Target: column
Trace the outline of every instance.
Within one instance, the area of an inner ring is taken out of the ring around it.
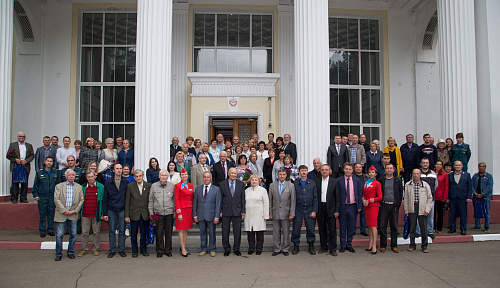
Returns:
[[[312,168],[312,160],[316,157],[320,157],[326,164],[326,152],[329,145],[329,51],[328,16],[328,0],[299,0],[294,2],[295,8],[294,20],[295,34],[295,112],[293,116],[296,120],[296,135],[292,135],[292,141],[296,142],[298,157],[297,164],[304,164]]]
[[[441,93],[442,123],[443,137],[450,137],[454,139],[457,132],[464,132],[464,142],[470,145],[472,152],[472,156],[469,162],[469,171],[476,171],[478,161],[478,124],[477,101],[475,24],[474,9],[474,0],[438,0],[438,22],[440,74]]]
[[[295,136],[296,119],[295,115],[290,111],[294,111],[295,107],[294,80],[295,76],[294,67],[294,19],[293,6],[278,5],[278,39],[279,61],[279,70],[280,74],[278,104],[279,106],[279,131],[274,131],[276,135],[283,135],[287,133]]]
[[[0,97],[1,101],[0,112],[0,120],[2,124],[0,127],[0,146],[2,150],[2,153],[6,153],[8,148],[11,137],[11,112],[12,82],[13,28],[13,0],[8,0],[6,1],[0,1]],[[0,166],[0,196],[5,196],[10,195],[10,163],[3,155]]]
[[[172,71],[172,87],[171,122],[171,135],[179,137],[182,144],[186,138],[187,128],[187,60],[188,50],[187,52],[188,42],[188,15],[189,3],[175,3],[173,9],[173,22]]]
[[[143,170],[148,169],[149,157],[156,157],[164,169],[169,160],[170,127],[171,123],[170,116],[172,85],[172,75],[171,71],[172,55],[172,0],[138,0],[137,50],[135,110],[135,167]]]

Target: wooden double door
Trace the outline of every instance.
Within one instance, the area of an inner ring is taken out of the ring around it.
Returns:
[[[210,132],[210,139],[215,139],[219,133],[223,135],[225,139],[232,139],[236,134],[240,139],[240,143],[243,143],[251,139],[253,135],[257,133],[257,118],[222,118],[210,117],[209,122]]]

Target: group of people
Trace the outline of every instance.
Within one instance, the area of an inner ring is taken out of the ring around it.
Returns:
[[[259,140],[258,135],[241,145],[237,136],[225,140],[220,134],[208,144],[189,136],[181,146],[177,137],[173,137],[170,147],[170,160],[165,169],[161,169],[157,158],[151,158],[145,172],[134,167],[133,152],[129,141],[119,137],[105,140],[106,148],[102,149],[99,141],[89,138],[79,150],[69,147],[71,141],[68,136],[63,139],[64,146],[56,149],[57,142],[54,138],[44,137],[42,146],[34,154],[31,144],[25,142],[26,135],[20,131],[17,142],[11,143],[7,157],[11,162],[11,171],[17,165],[25,166],[28,172],[30,163],[35,158],[36,172],[32,195],[38,202],[40,214],[40,236],[54,235],[53,221],[56,223],[56,261],[62,259],[62,239],[66,228],[70,235],[67,256],[73,259],[77,230],[82,230],[82,250],[77,256],[83,256],[88,253],[89,232],[93,232],[93,255],[99,255],[99,238],[101,221],[109,222],[109,259],[117,254],[125,258],[125,227],[129,224],[133,257],[148,256],[146,229],[150,220],[155,226],[157,257],[172,256],[172,234],[174,223],[179,235],[180,253],[184,258],[190,255],[186,248],[187,232],[197,222],[200,228],[201,256],[208,254],[215,257],[215,232],[217,223],[222,223],[222,242],[225,256],[241,254],[241,228],[247,232],[249,254],[262,254],[266,220],[273,220],[274,257],[280,254],[288,256],[293,242],[292,254],[299,254],[301,226],[305,223],[309,254],[315,254],[315,226],[317,221],[320,239],[320,252],[337,256],[336,220],[340,225],[340,252],[355,252],[352,243],[359,214],[361,234],[371,237],[368,250],[374,255],[377,251],[385,252],[387,245],[387,225],[391,226],[391,239],[396,239],[400,204],[410,219],[410,252],[415,250],[415,237],[422,236],[422,250],[428,253],[427,236],[434,238],[434,231],[441,235],[445,206],[451,207],[449,233],[456,233],[456,219],[459,214],[461,233],[466,235],[467,202],[479,199],[486,200],[489,209],[492,193],[493,179],[483,162],[479,164],[479,172],[472,177],[466,171],[471,152],[461,133],[456,134],[457,143],[450,146],[447,141],[440,139],[437,147],[432,144],[433,139],[426,133],[423,138],[424,144],[416,145],[411,134],[406,136],[406,142],[399,149],[393,137],[387,140],[388,146],[381,151],[379,141],[366,142],[365,135],[334,136],[334,143],[327,150],[327,163],[322,163],[319,158],[314,159],[311,172],[306,165],[296,166],[297,150],[289,134],[274,139],[274,133],[269,133],[267,143]],[[21,184],[21,203],[26,201],[26,182],[12,184],[12,202],[16,204]],[[391,251],[398,252],[397,241],[391,241]],[[234,240],[232,247],[228,239],[232,225]],[[489,233],[489,212],[485,220],[485,230]],[[476,218],[475,230],[480,228],[480,218]],[[380,251],[375,245],[380,232]],[[140,244],[137,238],[140,231]]]

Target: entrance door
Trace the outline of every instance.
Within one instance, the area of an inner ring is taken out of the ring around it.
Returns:
[[[239,136],[240,140],[240,144],[251,139],[252,135],[257,133],[257,119],[253,118],[223,118],[217,117],[219,118],[209,117],[209,126],[210,139],[215,139],[216,135],[220,133],[224,136],[224,139],[231,139],[235,135]]]

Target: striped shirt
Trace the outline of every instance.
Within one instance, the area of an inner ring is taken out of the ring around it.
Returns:
[[[66,182],[66,209],[69,211],[73,203],[74,199],[74,184],[75,183],[71,184],[68,182]]]

